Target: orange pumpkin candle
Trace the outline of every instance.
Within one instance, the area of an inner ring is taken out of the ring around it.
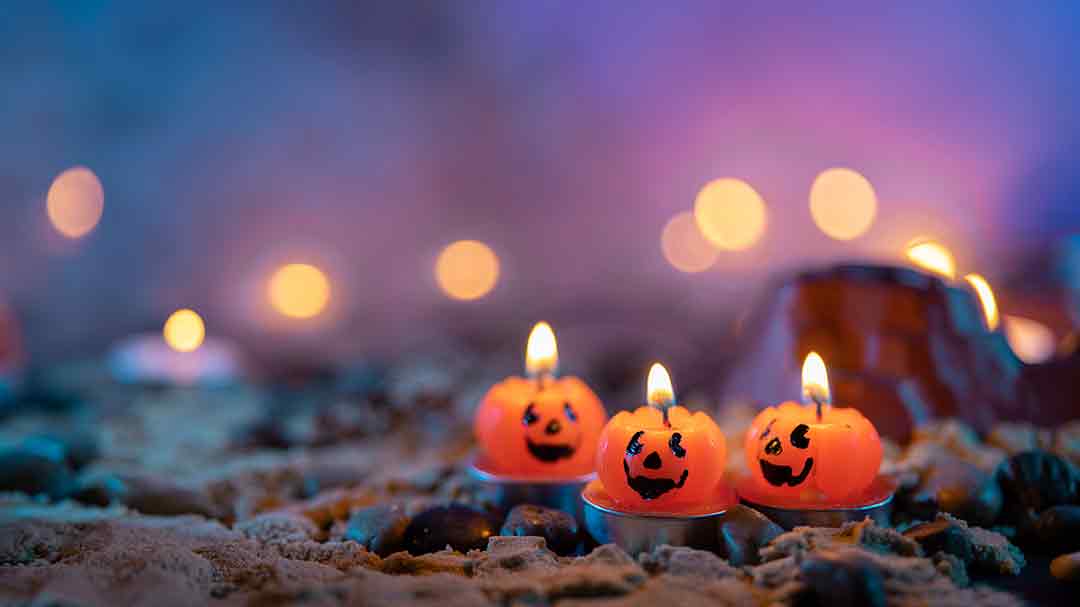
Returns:
[[[602,402],[583,381],[573,376],[555,378],[558,356],[554,332],[545,321],[535,325],[529,337],[526,352],[527,378],[511,377],[493,386],[482,400],[474,418],[474,431],[487,466],[501,474],[523,477],[555,479],[577,477],[593,472],[597,440],[607,418]]]
[[[624,411],[616,414],[604,428],[600,438],[597,468],[599,479],[607,493],[623,510],[634,512],[677,513],[694,510],[713,499],[722,476],[726,454],[725,440],[721,431],[709,415],[703,412],[690,413],[686,408],[676,405],[670,378],[664,367],[658,363],[651,367],[648,378],[647,405],[632,412]]]
[[[802,376],[804,406],[790,401],[764,410],[754,419],[745,436],[745,453],[752,480],[751,489],[756,496],[768,498],[773,505],[794,507],[817,506],[833,506],[846,503],[868,488],[877,476],[883,453],[880,438],[872,423],[854,408],[831,407],[827,373],[824,362],[817,353],[811,352],[804,361]]]

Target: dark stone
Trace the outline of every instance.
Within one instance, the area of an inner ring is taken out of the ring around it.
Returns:
[[[1031,531],[1027,535],[1029,545],[1033,543],[1035,548],[1046,553],[1059,554],[1063,552],[1071,552],[1080,550],[1080,506],[1072,505],[1060,505],[1049,508],[1042,513],[1032,526]]]
[[[124,505],[143,514],[166,516],[176,516],[190,514],[200,515],[209,518],[225,518],[225,513],[206,494],[159,477],[136,475],[120,477],[125,488],[123,499]]]
[[[879,568],[857,550],[848,550],[824,550],[809,554],[800,567],[800,575],[806,586],[808,602],[836,607],[856,606],[883,607],[887,604],[883,577]]]
[[[754,565],[760,562],[759,549],[768,544],[775,538],[784,532],[781,527],[756,510],[740,504],[731,508],[722,516],[718,531],[721,556],[727,559],[732,566]]]
[[[994,476],[965,461],[951,457],[939,460],[923,474],[919,484],[906,500],[909,512],[919,518],[933,518],[937,512],[945,512],[966,520],[974,525],[991,526],[1001,512],[1003,501],[1002,491]]]
[[[39,435],[27,439],[25,443],[33,445],[32,449],[45,448],[57,448],[71,469],[80,470],[100,456],[100,447],[97,435],[87,429],[76,429],[67,431]]]
[[[233,446],[242,449],[255,448],[278,449],[288,449],[292,444],[285,427],[278,419],[266,418],[255,422],[239,430],[232,441]]]
[[[350,516],[344,538],[357,542],[372,552],[384,557],[404,549],[405,532],[411,521],[402,504],[372,506],[356,511]]]
[[[540,536],[545,538],[548,548],[560,555],[574,552],[579,542],[578,525],[574,517],[562,511],[529,504],[523,504],[513,508],[508,515],[500,531],[501,536]]]
[[[1050,564],[1050,571],[1054,578],[1065,581],[1075,581],[1080,580],[1080,552],[1069,553],[1062,555],[1054,559]]]
[[[1076,470],[1067,460],[1045,451],[1033,450],[1012,456],[1003,462],[996,471],[996,477],[1004,495],[1004,506],[1002,514],[1004,522],[1023,526],[1035,520],[1042,511],[1054,506],[1076,503],[1080,479]]]
[[[73,476],[63,457],[63,452],[57,448],[46,448],[42,445],[24,445],[19,447],[0,452],[0,492],[5,491],[21,492],[30,495],[45,495],[54,500],[62,498],[70,491],[73,481]]]
[[[106,507],[114,503],[123,503],[126,492],[126,486],[119,478],[109,475],[93,475],[79,478],[73,490],[68,497],[83,504],[93,506]]]
[[[914,540],[922,546],[924,553],[929,555],[941,552],[955,556],[966,563],[971,561],[973,557],[973,545],[969,535],[960,524],[945,518],[941,518],[934,521],[917,525],[904,532],[904,536]]]
[[[485,549],[489,537],[497,534],[497,524],[489,513],[469,507],[457,504],[450,504],[429,509],[414,517],[406,529],[404,539],[405,547],[412,555],[417,555],[440,551],[448,546],[460,552]]]

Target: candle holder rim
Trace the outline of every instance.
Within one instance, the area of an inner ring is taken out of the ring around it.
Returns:
[[[749,494],[736,488],[736,492],[740,501],[754,507],[764,507],[772,510],[788,512],[818,512],[822,513],[855,512],[873,510],[886,505],[893,501],[895,497],[897,486],[895,479],[883,474],[879,474],[867,490],[880,486],[881,494],[879,498],[872,501],[856,504],[842,504],[838,505],[810,504],[795,507],[770,504],[766,501],[760,500],[760,495]],[[740,479],[737,485],[740,489],[745,483],[751,482],[748,476]]]
[[[494,471],[484,465],[484,457],[478,454],[473,456],[469,462],[468,473],[475,479],[486,482],[495,482],[507,484],[526,485],[556,485],[585,484],[595,479],[597,475],[595,471],[576,476],[563,478],[551,477],[536,477],[502,474]]]

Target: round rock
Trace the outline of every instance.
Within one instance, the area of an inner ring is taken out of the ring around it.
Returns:
[[[963,460],[953,457],[945,457],[937,460],[922,476],[919,484],[907,499],[908,509],[919,518],[931,518],[938,512],[946,512],[980,526],[991,526],[1000,514],[1003,504],[1003,497],[1001,488],[992,475]]]
[[[955,556],[966,563],[971,561],[974,549],[971,539],[959,523],[944,517],[933,521],[917,525],[904,532],[904,536],[914,540],[921,545],[925,554],[932,554],[941,552]]]
[[[1048,553],[1059,553],[1080,550],[1080,506],[1072,505],[1061,505],[1052,507],[1044,511],[1035,522],[1029,535],[1037,548]]]
[[[817,600],[818,604],[841,607],[858,606],[885,607],[886,597],[882,573],[874,564],[857,550],[848,550],[825,550],[810,554],[803,562],[800,569],[800,575],[808,590]]]
[[[60,499],[69,492],[73,484],[73,477],[64,459],[62,449],[31,449],[24,446],[0,452],[0,491],[11,491],[24,493],[28,495],[45,495],[52,499]]]
[[[550,549],[559,554],[570,554],[577,548],[579,534],[578,525],[574,517],[562,511],[535,505],[523,504],[513,508],[508,515],[500,531],[501,536],[539,536],[544,537]]]
[[[391,504],[374,506],[358,510],[349,517],[344,539],[355,541],[370,551],[384,557],[404,549],[405,532],[411,521],[402,504]]]
[[[475,549],[480,550],[486,547],[489,537],[497,534],[497,525],[490,514],[483,511],[459,504],[452,504],[431,508],[414,517],[405,530],[404,537],[405,549],[414,555],[441,551],[448,546],[457,551],[464,552]]]
[[[784,532],[780,526],[755,509],[739,504],[730,508],[721,518],[718,530],[721,555],[733,566],[753,565],[760,563],[759,550]]]
[[[1004,506],[1002,515],[1005,522],[1022,525],[1038,516],[1043,511],[1054,506],[1074,503],[1077,499],[1079,478],[1076,470],[1067,460],[1045,451],[1035,450],[1011,456],[997,468],[996,477],[1004,495]]]
[[[1061,555],[1050,562],[1050,571],[1053,576],[1060,580],[1068,580],[1073,581],[1080,580],[1080,552],[1073,552],[1073,553]]]

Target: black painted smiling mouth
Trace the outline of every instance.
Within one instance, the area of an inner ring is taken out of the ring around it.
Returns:
[[[778,487],[786,484],[792,487],[799,485],[806,479],[812,468],[813,464],[813,458],[807,458],[804,464],[802,471],[796,476],[792,476],[792,467],[772,464],[762,459],[758,459],[764,478],[771,484]]]
[[[544,462],[555,462],[561,459],[568,459],[574,455],[576,448],[569,445],[557,445],[537,444],[526,438],[527,447],[530,453],[536,458]]]
[[[688,470],[684,469],[678,482],[672,480],[668,478],[651,478],[643,476],[631,476],[628,463],[624,460],[624,470],[626,477],[627,484],[645,500],[649,500],[657,498],[671,490],[684,487],[688,474]]]

